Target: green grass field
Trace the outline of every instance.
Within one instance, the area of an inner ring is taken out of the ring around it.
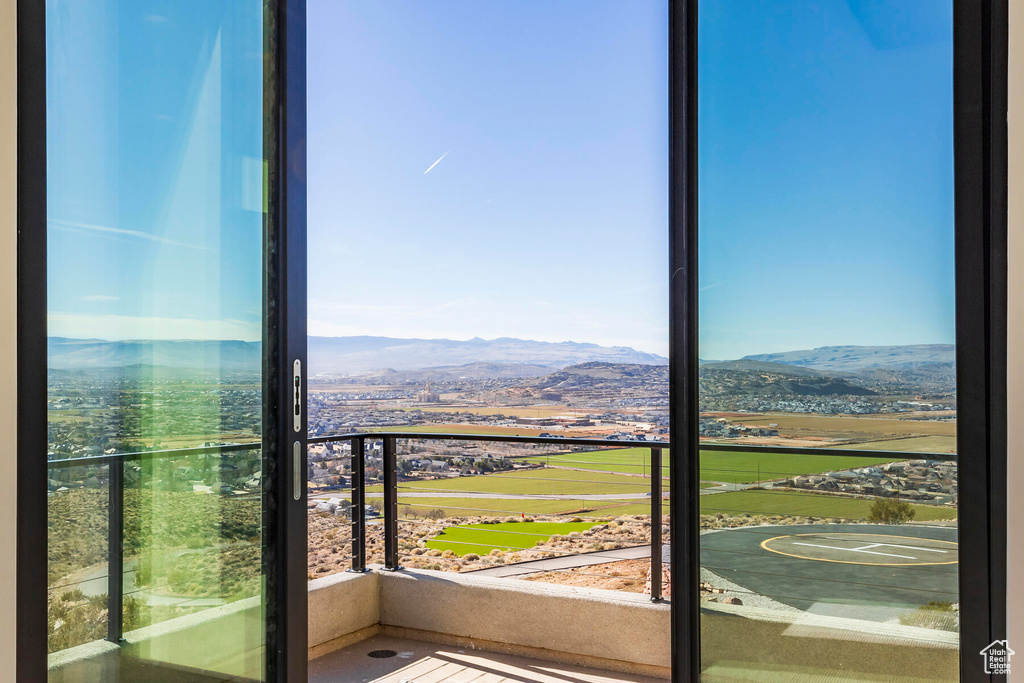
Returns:
[[[722,513],[728,515],[742,514],[810,516],[827,518],[866,519],[873,501],[833,495],[797,492],[747,490],[735,492],[700,496],[700,510],[702,514]],[[956,519],[956,511],[945,507],[920,504],[911,506],[916,510],[915,521],[928,521]]]
[[[892,458],[866,456],[862,457],[829,456],[825,455],[759,453],[702,450],[700,462],[700,480],[733,483],[753,483],[758,481],[777,480],[798,475],[817,474],[831,471],[878,465],[893,462]]]
[[[576,500],[511,500],[474,498],[420,497],[403,497],[399,495],[399,513],[401,517],[425,517],[429,511],[437,509],[443,510],[446,517],[486,516],[505,517],[518,517],[523,514],[530,515],[579,515],[585,517],[613,517],[626,514],[650,514],[650,498],[644,501],[632,500],[602,500],[598,501]]]
[[[448,528],[442,533],[426,543],[427,548],[444,551],[451,550],[457,555],[462,556],[469,553],[486,554],[495,549],[506,550],[527,549],[546,541],[553,535],[564,535],[585,530],[595,525],[591,522],[512,522],[510,523],[463,525]]]
[[[862,520],[867,517],[872,501],[811,493],[748,490],[700,497],[700,511],[704,516],[720,513],[732,516],[740,514],[797,516]],[[403,500],[399,498],[400,515],[405,518],[412,509],[420,516],[432,509],[443,509],[448,516],[492,515],[497,516],[573,514],[592,519],[630,515],[650,514],[649,500],[642,503],[627,501],[563,501],[529,500],[518,501],[479,499],[419,498]],[[565,534],[590,528],[594,521],[580,523],[560,522],[505,522],[498,524],[474,524],[449,528],[444,535],[428,542],[426,547],[441,550],[450,549],[459,556],[469,553],[485,554],[494,549],[514,549],[531,547],[555,534]],[[911,505],[916,512],[915,521],[932,521],[956,519],[956,511],[941,506]],[[520,531],[525,529],[538,536],[520,536],[502,531]],[[664,514],[668,513],[666,499]]]
[[[912,453],[954,454],[956,450],[956,435],[938,435],[936,436],[923,436],[909,437],[836,446],[834,448],[851,448],[859,450],[874,451],[880,450],[897,451]]]
[[[542,515],[576,515],[586,518],[602,518],[626,515],[650,515],[650,499],[582,501],[564,500],[514,500],[463,498],[404,498],[399,496],[399,512],[402,517],[414,516],[423,517],[431,510],[442,509],[447,517]],[[801,516],[858,520],[866,519],[873,501],[842,496],[801,492],[746,490],[734,492],[700,496],[700,509],[702,514],[710,515],[721,513],[732,516],[741,514],[764,515]],[[956,519],[956,510],[933,505],[911,504],[916,512],[915,521],[930,521]],[[668,515],[668,499],[663,501],[663,514]]]
[[[807,474],[816,474],[834,470],[842,470],[892,462],[892,458],[883,458],[870,456],[856,457],[798,454],[759,453],[701,450],[700,476],[703,481],[734,483],[750,483]],[[634,474],[650,474],[650,450],[645,447],[612,450],[557,454],[528,458],[527,461],[546,464],[551,466]],[[667,462],[669,453],[667,449],[663,453],[663,462]],[[668,475],[668,467],[663,465],[664,476]]]
[[[576,468],[590,470],[597,470],[618,473],[650,475],[650,449],[642,447],[572,453],[563,453],[523,458],[527,462],[543,464],[554,467]],[[663,462],[668,463],[668,449],[663,451]],[[668,466],[663,464],[663,477],[668,477]]]

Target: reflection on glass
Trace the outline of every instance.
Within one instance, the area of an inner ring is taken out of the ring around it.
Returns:
[[[73,649],[99,639],[123,637],[117,669],[132,680],[160,680],[168,664],[195,674],[264,678],[262,498],[262,456],[258,447],[180,451],[195,447],[260,442],[263,409],[261,375],[264,138],[263,107],[264,3],[253,0],[225,3],[184,3],[47,0],[49,468],[49,645],[64,665],[50,670],[57,680],[77,680]],[[120,606],[121,634],[108,610]]]
[[[701,619],[703,680],[746,680],[761,676],[823,680],[957,680],[959,630],[953,232],[952,13],[951,2],[777,1],[773,2],[700,2],[699,57],[700,331]]]
[[[109,502],[106,485],[109,479],[109,467],[105,465],[51,467],[48,477],[49,500],[48,505],[48,652],[55,652],[86,642],[105,638],[107,634],[108,518]]]

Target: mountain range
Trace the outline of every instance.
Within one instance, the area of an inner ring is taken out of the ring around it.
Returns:
[[[523,364],[553,368],[594,361],[621,363],[664,365],[668,363],[668,358],[627,347],[608,347],[590,343],[566,342],[544,342],[504,337],[491,340],[476,338],[464,341],[444,339],[406,339],[362,336],[354,337],[312,337],[307,338],[310,374],[350,374],[383,369],[404,370],[463,365],[477,363]]]
[[[367,336],[339,337],[308,337],[308,364],[310,375],[398,374],[440,378],[481,377],[491,378],[538,377],[570,366],[588,363],[666,366],[669,360],[665,357],[627,347],[610,347],[569,341],[555,343],[512,338],[455,340],[377,337]],[[159,367],[237,373],[260,372],[261,346],[259,342],[167,340],[137,340],[115,341],[53,337],[48,339],[48,368],[60,370],[143,367]],[[822,373],[838,377],[872,373],[880,378],[891,372],[953,375],[956,366],[953,344],[890,346],[836,346],[797,351],[750,355],[734,361],[702,361],[702,368],[713,370],[784,372],[797,376],[810,376]]]
[[[157,367],[235,373],[259,373],[261,366],[261,343],[226,340],[136,340],[110,341],[99,339],[75,339],[51,336],[47,341],[47,365],[49,369],[68,370]]]
[[[856,372],[869,368],[883,368],[893,370],[914,370],[927,366],[946,365],[952,368],[955,363],[955,346],[951,344],[922,344],[916,345],[873,346],[831,346],[805,350],[744,356],[740,361],[769,362],[835,372]]]
[[[556,343],[506,338],[488,340],[477,338],[463,341],[443,339],[408,339],[364,336],[348,337],[312,337],[308,337],[308,364],[310,375],[349,374],[388,371],[404,371],[440,368],[449,371],[438,374],[501,377],[538,376],[569,365],[595,361],[614,363],[666,365],[668,358],[627,347],[611,347],[569,341]],[[227,341],[139,340],[114,341],[52,337],[48,339],[48,368],[64,370],[147,366],[219,370],[223,372],[260,372],[261,346],[258,342]]]

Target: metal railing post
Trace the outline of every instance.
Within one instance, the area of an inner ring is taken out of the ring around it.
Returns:
[[[123,492],[123,477],[124,463],[120,460],[109,463],[108,506],[108,631],[107,640],[116,644],[121,641],[123,626],[123,510],[124,497]]]
[[[661,601],[663,589],[662,582],[662,482],[662,448],[651,448],[651,554],[651,601],[656,602]]]
[[[392,570],[400,569],[398,553],[397,468],[396,439],[392,437],[384,437],[383,444],[384,498],[385,564],[385,569]]]
[[[366,502],[365,489],[365,438],[359,437],[351,440],[351,503],[350,514],[352,525],[352,558],[350,571],[357,572],[366,572],[366,529],[365,506]]]

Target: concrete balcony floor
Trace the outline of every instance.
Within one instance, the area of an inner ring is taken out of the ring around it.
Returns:
[[[599,683],[657,683],[666,679],[631,675],[573,666],[534,659],[378,635],[312,660],[309,664],[309,683]],[[383,659],[370,658],[369,652],[383,649],[397,651],[397,656]]]

